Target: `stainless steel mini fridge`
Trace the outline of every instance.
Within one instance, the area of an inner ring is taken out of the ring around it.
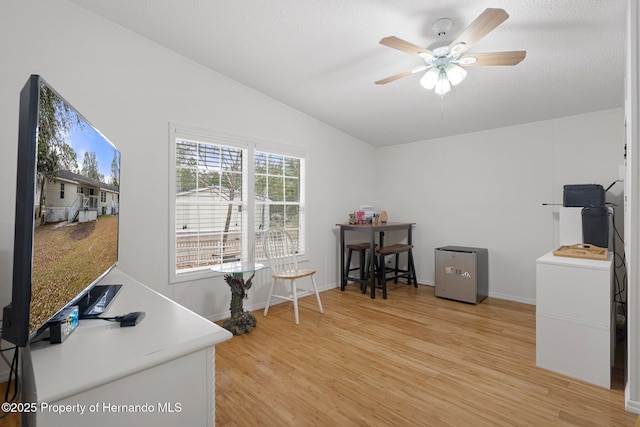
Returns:
[[[435,248],[435,296],[470,303],[477,304],[488,296],[488,249],[480,248],[453,246]]]

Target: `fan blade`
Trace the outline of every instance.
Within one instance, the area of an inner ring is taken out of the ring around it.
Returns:
[[[374,83],[380,85],[385,84],[391,82],[418,72],[425,70],[431,67],[424,65],[423,66],[419,66],[414,68],[383,79],[377,81]]]
[[[474,44],[491,31],[507,19],[509,16],[503,9],[487,8],[484,12],[477,17],[448,47],[450,52],[454,46],[460,43],[464,43],[465,45],[461,52],[463,52],[470,48]]]
[[[516,65],[524,59],[526,55],[526,51],[509,51],[505,52],[477,53],[466,55],[460,58],[459,65],[467,67],[470,66],[505,66]],[[465,58],[476,58],[478,61],[471,63],[465,63]]]
[[[394,36],[390,36],[384,38],[380,40],[380,44],[412,54],[419,55],[420,53],[424,53],[433,57],[433,52],[425,48],[418,46]]]

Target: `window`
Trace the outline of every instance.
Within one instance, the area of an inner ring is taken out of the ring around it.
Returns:
[[[106,203],[106,192],[102,191],[100,191],[100,199],[102,203]]]
[[[304,248],[302,237],[299,233],[300,227],[301,197],[301,167],[304,163],[303,159],[295,157],[257,151],[255,155],[255,218],[257,229],[262,230],[272,227],[284,228],[290,235],[299,248]],[[264,259],[264,254],[261,247],[261,241],[256,244],[256,259]]]
[[[239,137],[189,130],[177,129],[172,126],[171,131],[171,243],[171,281],[189,280],[193,277],[192,273],[211,273],[210,267],[217,264],[240,261],[265,259],[261,243],[263,231],[271,227],[284,227],[298,244],[298,254],[305,254],[304,187],[305,156],[303,151],[260,141],[248,141]]]
[[[230,261],[237,261],[243,258],[242,253],[243,225],[246,221],[241,205],[246,196],[246,190],[243,185],[246,151],[239,148],[183,139],[178,139],[175,143],[175,174],[176,178],[175,197],[175,265],[176,271],[186,271]]]
[[[64,199],[65,191],[65,185],[64,183],[60,183],[60,199]]]

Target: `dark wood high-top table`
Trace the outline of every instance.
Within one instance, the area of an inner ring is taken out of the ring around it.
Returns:
[[[375,270],[375,255],[376,233],[379,234],[378,243],[381,249],[384,245],[384,232],[398,230],[407,230],[407,244],[412,245],[412,229],[415,223],[397,222],[399,223],[387,222],[388,223],[370,224],[336,224],[340,229],[340,281],[342,291],[348,282],[345,273],[345,231],[352,231],[364,233],[368,233],[370,245],[369,270],[373,274],[370,274],[371,298],[375,298],[375,276],[373,273]]]

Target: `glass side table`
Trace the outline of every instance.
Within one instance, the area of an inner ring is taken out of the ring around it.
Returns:
[[[227,263],[211,267],[211,270],[221,273],[227,273],[224,277],[225,282],[229,285],[231,292],[231,300],[230,307],[231,317],[225,320],[221,326],[235,335],[239,335],[250,332],[257,324],[257,321],[251,313],[243,309],[243,300],[248,297],[247,292],[252,284],[252,280],[256,272],[264,267],[262,263],[248,262],[235,262],[233,263]],[[245,281],[243,276],[247,273],[252,273],[251,277]]]

